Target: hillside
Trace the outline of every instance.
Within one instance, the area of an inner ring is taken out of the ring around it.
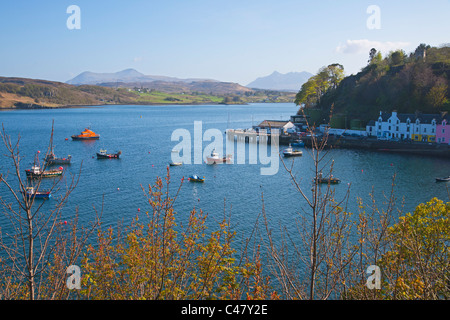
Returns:
[[[274,71],[272,74],[267,76],[258,78],[246,86],[250,88],[261,89],[265,89],[287,91],[293,91],[297,92],[306,81],[313,75],[308,72],[291,72],[284,74]]]
[[[333,114],[343,116],[348,120],[353,119],[361,119],[363,124],[372,119],[376,118],[380,111],[390,112],[395,110],[401,113],[414,113],[418,111],[424,113],[436,113],[450,111],[450,47],[447,45],[439,47],[431,47],[421,44],[416,50],[408,55],[402,51],[391,52],[383,58],[380,53],[375,51],[370,57],[369,64],[358,73],[344,78],[336,88],[328,88],[322,96],[313,93],[312,97],[320,96],[318,99],[306,100],[308,86],[305,85],[297,95],[297,104],[312,102],[307,109],[321,111],[319,117],[323,119],[328,117],[332,105],[334,105]]]
[[[168,82],[150,82],[155,86],[147,88],[141,87],[127,88],[131,85],[117,86],[116,82],[113,87],[93,85],[72,85],[65,83],[35,79],[0,77],[0,108],[48,108],[74,106],[82,106],[112,104],[150,104],[242,104],[256,102],[293,102],[295,94],[283,92],[264,90],[254,90],[232,83],[228,83],[209,81],[193,82],[184,84]]]
[[[59,82],[35,79],[19,78],[12,78],[0,77],[0,108],[18,108],[55,107],[77,105],[95,105],[107,103],[132,103],[137,97],[137,95],[122,89],[120,90],[87,85],[81,86],[75,86]]]
[[[210,81],[175,82],[161,81],[154,81],[150,82],[130,82],[126,83],[122,82],[113,82],[101,83],[98,85],[114,88],[142,88],[160,91],[167,93],[199,92],[207,94],[216,95],[239,94],[253,91],[253,90],[235,83],[226,82]]]

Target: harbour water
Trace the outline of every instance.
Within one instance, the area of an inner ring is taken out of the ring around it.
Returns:
[[[54,119],[54,151],[58,157],[72,156],[72,162],[67,171],[76,175],[81,168],[81,176],[77,187],[70,196],[69,200],[62,213],[64,221],[73,219],[77,207],[81,223],[87,223],[95,217],[93,206],[100,210],[104,196],[103,226],[115,225],[119,221],[126,222],[149,209],[142,187],[152,184],[157,176],[165,177],[172,149],[179,143],[170,139],[175,129],[186,129],[193,135],[194,121],[202,121],[202,130],[217,129],[224,133],[227,128],[249,128],[264,120],[286,120],[298,110],[294,104],[252,104],[248,105],[154,106],[104,106],[83,108],[32,110],[13,110],[0,112],[0,121],[14,140],[20,133],[21,172],[31,167],[36,152],[40,150],[42,159],[48,146],[52,123]],[[175,206],[178,213],[185,217],[194,206],[208,213],[210,224],[221,220],[225,210],[238,236],[245,237],[249,235],[262,209],[262,194],[264,198],[265,209],[275,228],[282,226],[292,226],[292,221],[305,209],[305,203],[293,187],[288,174],[281,163],[277,174],[264,176],[260,174],[261,164],[251,164],[219,165],[193,164],[170,168],[172,183],[171,189],[174,193],[184,176],[185,180]],[[404,211],[412,211],[418,204],[430,200],[433,196],[448,201],[447,183],[435,183],[435,178],[450,175],[450,161],[443,159],[423,156],[380,153],[371,151],[338,149],[329,151],[327,160],[334,160],[334,175],[343,181],[335,186],[336,198],[343,197],[350,187],[348,210],[357,211],[357,196],[369,203],[369,193],[373,192],[379,207],[391,191],[392,177],[396,175],[394,191],[399,204],[404,201]],[[294,160],[293,171],[308,196],[313,175],[311,158],[307,150],[303,150],[303,156],[286,160],[288,166]],[[95,141],[72,141],[69,136],[80,133],[87,126],[100,135],[100,139]],[[94,155],[101,149],[106,149],[110,152],[122,151],[121,159],[99,160]],[[3,174],[12,167],[10,161],[3,156],[6,148],[1,145],[0,169]],[[194,173],[206,178],[205,184],[188,183],[187,178]],[[1,196],[8,201],[12,200],[5,187],[0,185]],[[8,220],[0,214],[0,224],[3,230],[8,229]],[[14,180],[13,174],[9,174],[9,182]],[[44,205],[50,207],[54,198]],[[209,142],[204,142],[203,147],[207,146]]]

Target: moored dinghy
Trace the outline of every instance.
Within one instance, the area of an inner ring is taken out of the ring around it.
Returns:
[[[203,175],[203,178],[201,178],[197,175],[192,175],[189,177],[189,181],[192,182],[203,182],[205,181],[205,177]]]

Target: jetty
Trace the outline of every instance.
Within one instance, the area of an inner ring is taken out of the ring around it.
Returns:
[[[258,131],[250,129],[246,130],[242,129],[227,129],[226,132],[227,139],[239,142],[250,143],[265,143],[269,145],[271,144],[272,140],[272,132],[268,132],[263,130],[262,131]],[[298,140],[298,135],[292,134],[279,134],[278,132],[274,132],[273,134],[277,136],[279,140],[279,145],[288,145]]]

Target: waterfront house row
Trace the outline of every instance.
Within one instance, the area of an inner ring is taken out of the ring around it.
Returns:
[[[381,140],[410,140],[420,142],[427,142],[445,144],[450,144],[450,119],[446,113],[442,114],[423,114],[419,113],[413,114],[400,114],[394,111],[390,114],[385,112],[381,112],[377,120],[373,120],[369,122],[366,128],[367,134],[369,136],[374,136]]]

